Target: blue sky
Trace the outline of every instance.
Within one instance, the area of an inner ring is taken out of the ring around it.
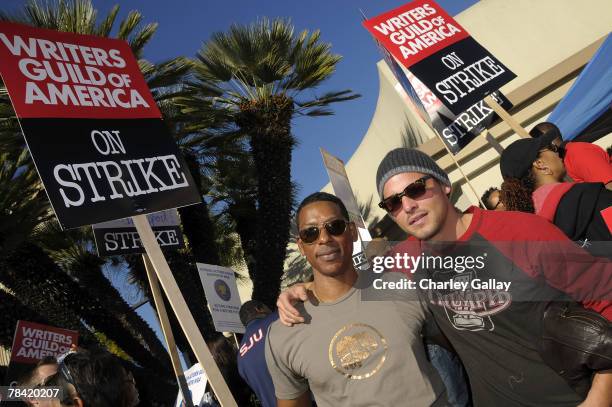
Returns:
[[[346,162],[358,146],[367,130],[374,112],[378,95],[378,76],[375,63],[381,58],[368,32],[362,27],[360,9],[370,18],[407,3],[401,0],[308,0],[304,1],[280,0],[241,1],[235,0],[216,1],[208,0],[113,0],[92,0],[100,14],[105,15],[115,3],[121,6],[119,17],[124,17],[131,9],[137,9],[144,15],[144,22],[159,22],[159,29],[145,50],[145,58],[157,62],[177,56],[193,56],[214,31],[224,31],[233,23],[249,24],[261,17],[286,17],[291,19],[298,31],[320,29],[322,40],[332,43],[332,51],[344,56],[332,78],[306,97],[332,90],[350,89],[361,94],[361,98],[334,106],[335,115],[330,117],[298,118],[293,122],[293,133],[299,142],[293,154],[292,177],[300,187],[298,200],[309,194],[322,188],[328,181],[319,150],[321,146]],[[437,0],[449,14],[454,15],[473,4],[478,0]],[[160,335],[160,330],[151,307],[147,304],[138,310]],[[22,0],[1,0],[1,11],[8,12],[19,10],[26,2]],[[122,287],[122,293],[130,302],[134,301],[133,291],[126,288],[121,277],[114,274],[111,279],[115,285]]]
[[[247,24],[261,17],[289,17],[297,29],[321,29],[322,40],[332,43],[332,51],[343,56],[334,76],[313,93],[304,96],[309,97],[331,90],[351,89],[363,96],[358,99],[333,106],[336,115],[328,117],[300,117],[293,122],[293,132],[299,142],[294,152],[292,170],[293,179],[300,185],[299,199],[323,187],[329,180],[322,164],[319,147],[323,147],[346,162],[355,150],[367,130],[374,111],[378,95],[378,76],[375,64],[380,58],[376,47],[369,34],[361,25],[360,9],[370,18],[406,3],[401,0],[309,0],[305,1],[277,0],[242,1],[180,0],[176,1],[160,0],[92,0],[100,13],[104,16],[115,3],[120,5],[120,18],[134,8],[142,12],[145,22],[159,22],[158,31],[145,49],[145,57],[153,62],[157,62],[180,55],[193,56],[214,31],[224,31],[233,23]],[[452,16],[473,4],[477,0],[438,0]],[[20,10],[25,0],[2,0],[2,11]]]

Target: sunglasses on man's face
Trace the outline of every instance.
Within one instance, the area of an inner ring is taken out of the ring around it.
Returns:
[[[319,237],[321,232],[322,227],[324,227],[327,233],[332,236],[338,236],[342,235],[345,231],[347,227],[348,221],[341,219],[337,219],[335,220],[329,221],[317,226],[310,226],[303,229],[299,231],[299,236],[302,241],[307,244],[311,244],[315,242]]]
[[[406,186],[402,192],[393,195],[385,199],[378,204],[380,208],[385,210],[390,213],[395,211],[401,207],[402,203],[402,198],[405,196],[411,199],[417,199],[423,196],[426,192],[426,181],[433,177],[428,175],[427,175]]]

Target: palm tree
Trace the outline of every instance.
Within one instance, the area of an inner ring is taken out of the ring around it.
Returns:
[[[168,353],[151,327],[136,313],[104,274],[102,268],[105,261],[92,252],[93,248],[93,240],[91,230],[83,228],[66,231],[62,231],[56,221],[49,221],[40,228],[33,237],[34,241],[44,248],[57,265],[79,285],[88,295],[99,299],[106,311],[114,315],[130,333],[133,337],[138,339],[169,372],[172,370]]]
[[[227,33],[217,33],[199,50],[190,87],[196,94],[199,88],[209,92],[216,92],[214,103],[224,111],[229,112],[242,134],[248,136],[256,171],[257,201],[255,267],[251,275],[254,285],[253,297],[272,306],[279,291],[286,246],[289,238],[290,216],[293,203],[290,168],[292,151],[297,142],[291,132],[291,121],[297,116],[319,116],[333,114],[328,106],[333,103],[353,99],[359,96],[348,90],[326,93],[308,100],[299,99],[300,95],[315,88],[332,75],[341,57],[331,52],[331,44],[320,42],[320,33],[304,31],[296,35],[290,22],[279,19],[271,21],[264,19],[248,26],[233,25]]]
[[[111,34],[116,26],[119,5],[113,6],[107,15],[100,17],[91,0],[58,0],[50,2],[41,0],[29,0],[21,12],[15,13],[0,12],[0,21],[9,21],[46,29],[120,39],[127,41],[138,62],[140,68],[156,102],[163,104],[167,100],[180,94],[176,85],[181,77],[189,71],[191,63],[187,58],[177,57],[154,65],[142,57],[145,45],[151,40],[158,27],[158,23],[149,23],[142,26],[143,15],[134,9],[121,21],[115,35]],[[0,82],[0,147],[2,151],[13,151],[25,145],[17,122],[4,84]]]
[[[211,203],[219,212],[219,216],[238,234],[241,243],[243,260],[246,265],[250,275],[256,275],[256,225],[254,221],[257,215],[256,201],[257,197],[255,170],[252,158],[247,151],[243,150],[233,155],[226,154],[217,158],[216,164],[211,176],[211,189],[210,194],[212,198]]]
[[[153,367],[154,371],[166,373],[165,363],[152,356],[149,348],[158,347],[151,341],[145,346],[125,326],[126,316],[119,318],[111,313],[101,301],[105,293],[99,291],[93,295],[77,283],[54,263],[52,259],[31,241],[33,231],[50,218],[50,208],[43,196],[41,184],[35,174],[31,160],[25,153],[20,156],[24,148],[24,143],[4,86],[0,82],[0,150],[3,154],[2,177],[13,175],[9,183],[0,185],[0,211],[3,215],[0,225],[1,254],[0,281],[7,283],[17,297],[27,301],[34,311],[40,313],[58,325],[77,328],[81,319],[113,340],[136,361],[143,366]],[[52,3],[32,0],[27,3],[21,13],[15,14],[0,13],[0,20],[18,22],[32,26],[76,33],[118,38],[126,40],[139,61],[139,65],[156,100],[162,105],[176,95],[178,79],[187,72],[191,64],[186,58],[177,58],[157,64],[152,64],[141,58],[145,44],[150,40],[157,28],[157,23],[142,25],[142,14],[133,10],[121,21],[114,35],[119,7],[115,5],[108,14],[99,18],[91,0],[58,0]],[[83,253],[82,263],[74,263],[80,278],[101,282],[100,261],[89,253]],[[63,322],[56,320],[62,316],[54,314],[55,308],[66,315]],[[132,317],[133,328],[137,328],[139,322]],[[78,303],[84,298],[88,299],[87,305]],[[12,160],[10,165],[4,160],[5,156]],[[14,197],[20,191],[22,196]],[[27,261],[19,261],[23,256]]]

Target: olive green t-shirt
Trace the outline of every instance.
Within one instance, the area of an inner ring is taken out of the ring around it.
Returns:
[[[442,382],[437,373],[427,359],[421,335],[426,312],[418,300],[397,301],[391,300],[369,301],[372,278],[382,277],[368,271],[361,273],[354,287],[337,301],[329,303],[318,303],[315,298],[297,306],[307,322],[288,328],[277,321],[270,326],[266,342],[266,359],[278,399],[294,399],[310,389],[319,407],[430,406],[446,405],[446,396]],[[387,273],[384,280],[393,279],[403,278],[400,273]]]

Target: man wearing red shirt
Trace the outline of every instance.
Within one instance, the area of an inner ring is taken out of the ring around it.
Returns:
[[[455,267],[437,266],[422,268],[413,274],[413,279],[452,284],[446,287],[430,289],[424,294],[436,322],[458,354],[467,370],[475,406],[575,406],[583,400],[559,375],[542,360],[537,348],[544,313],[550,301],[567,301],[569,296],[612,320],[612,263],[605,259],[594,258],[573,243],[556,227],[538,216],[526,213],[485,211],[474,207],[463,213],[457,210],[450,201],[451,184],[447,174],[427,155],[417,150],[401,148],[389,152],[379,166],[376,179],[382,207],[388,211],[391,218],[412,237],[394,249],[400,253],[419,253],[422,259],[435,252],[454,259]],[[612,399],[612,373],[597,374],[587,399],[581,406],[608,405]],[[287,300],[302,297],[295,288],[278,301],[281,320],[290,324],[303,321]],[[508,289],[488,288],[472,285],[478,281],[500,281],[511,283]],[[487,257],[482,263],[458,264],[469,256]],[[472,289],[458,289],[454,283],[469,283]]]

